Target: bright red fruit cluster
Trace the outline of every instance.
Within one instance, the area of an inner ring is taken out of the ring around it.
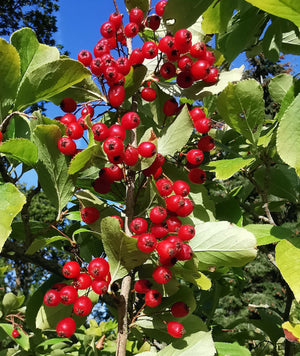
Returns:
[[[167,1],[159,1],[155,7],[156,14],[149,15],[145,17],[143,11],[138,8],[133,8],[129,13],[129,21],[125,26],[123,23],[123,15],[117,12],[111,14],[107,22],[101,25],[100,32],[103,37],[98,41],[94,48],[94,59],[91,52],[84,50],[80,51],[78,55],[78,59],[84,66],[89,66],[91,71],[99,80],[103,84],[107,84],[109,88],[108,93],[108,98],[109,102],[112,107],[119,107],[123,102],[125,98],[125,93],[124,84],[132,66],[143,63],[145,59],[152,59],[157,57],[158,61],[158,73],[162,78],[167,79],[175,78],[178,85],[182,88],[188,88],[196,81],[202,80],[208,83],[216,83],[218,79],[218,69],[213,66],[215,59],[214,55],[211,51],[207,50],[205,43],[201,42],[192,43],[192,33],[186,29],[178,30],[173,36],[169,34],[160,38],[158,42],[150,41],[145,41],[141,48],[136,48],[131,52],[129,56],[124,55],[128,40],[143,32],[145,28],[155,31],[159,28],[161,20]],[[156,97],[156,93],[154,89],[149,87],[143,89],[141,93],[142,98],[147,101],[153,101]],[[111,54],[115,48],[118,54],[117,59]]]
[[[94,258],[89,264],[87,268],[82,269],[77,261],[72,261],[65,263],[62,269],[62,273],[66,279],[72,279],[71,284],[63,283],[55,283],[50,290],[48,290],[44,296],[44,304],[50,307],[54,307],[61,303],[61,304],[68,305],[73,304],[73,308],[71,316],[63,319],[57,323],[56,330],[59,337],[70,337],[76,331],[76,323],[72,317],[73,313],[82,317],[89,315],[94,305],[88,295],[91,288],[97,295],[102,295],[106,293],[111,279],[110,275],[108,262],[102,258]],[[78,291],[84,291],[84,295],[79,295]]]

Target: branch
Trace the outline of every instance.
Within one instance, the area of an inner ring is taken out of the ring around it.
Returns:
[[[24,248],[16,243],[15,241],[7,240],[0,254],[3,258],[14,260],[18,262],[29,263],[33,264],[37,266],[42,267],[46,270],[56,275],[63,277],[61,270],[61,268],[58,264],[54,263],[50,260],[43,258],[39,253],[35,253],[31,255],[24,254]]]

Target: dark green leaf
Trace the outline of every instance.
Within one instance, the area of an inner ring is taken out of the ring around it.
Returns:
[[[145,78],[145,76],[147,72],[147,68],[143,65],[135,65],[137,66],[132,66],[131,69],[130,73],[125,77],[125,82],[124,89],[125,87],[126,98],[129,98],[133,96],[137,91],[141,85]]]

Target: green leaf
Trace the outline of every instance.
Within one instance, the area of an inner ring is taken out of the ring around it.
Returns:
[[[220,50],[230,64],[241,52],[242,52],[256,43],[263,28],[265,24],[267,18],[267,14],[254,7],[248,6],[244,6],[244,9],[236,12],[229,22],[226,30],[218,36],[218,49]],[[243,36],[240,34],[243,33]]]
[[[254,6],[264,11],[274,15],[280,17],[287,19],[295,23],[297,27],[300,27],[300,4],[298,1],[290,0],[264,0],[263,2],[259,0],[245,0],[250,3]]]
[[[217,351],[217,355],[220,356],[251,356],[251,355],[250,351],[245,348],[246,347],[241,346],[237,343],[232,343],[234,344],[222,342],[215,342],[215,346]]]
[[[123,277],[129,273],[133,268],[138,266],[144,263],[148,259],[149,255],[140,251],[137,246],[137,240],[125,234],[120,228],[120,223],[114,218],[108,217],[101,220],[101,235],[103,244],[110,266],[110,271],[112,279],[112,282]]]
[[[14,328],[12,324],[4,323],[0,323],[0,326],[14,342],[15,342],[23,349],[27,351],[31,350],[30,349],[29,337],[27,333],[26,335],[21,329],[18,329],[20,336],[19,338],[13,338],[12,336],[12,332]]]
[[[183,338],[174,340],[173,342],[161,350],[157,355],[160,356],[186,356],[197,355],[214,356],[216,351],[214,345],[211,333],[207,331],[205,325],[199,317],[192,315],[182,321],[182,322],[186,331],[186,336],[183,336]]]
[[[300,282],[298,277],[300,272],[299,257],[300,259],[300,247],[297,247],[290,242],[291,241],[283,240],[277,244],[275,251],[275,256],[276,264],[280,271],[283,277],[290,287],[298,303],[300,300]]]
[[[68,162],[69,158],[61,153],[58,149],[57,145],[58,141],[61,136],[61,131],[57,125],[38,125],[34,131],[34,141],[38,149],[38,161],[36,165],[36,170],[38,174],[41,186],[48,198],[55,206],[58,210],[58,215],[68,202],[72,196],[74,191],[74,186],[72,177],[68,175]]]
[[[299,93],[292,103],[287,109],[283,115],[281,120],[279,126],[277,133],[277,149],[280,156],[283,161],[293,167],[294,167],[299,177],[300,175],[300,154],[299,156],[300,148],[300,116],[298,115],[300,108],[300,95]]]
[[[48,63],[52,61],[59,60],[60,55],[58,49],[55,47],[51,47],[47,45],[39,43],[35,33],[32,29],[28,28],[23,28],[14,32],[11,37],[11,43],[17,50],[20,56],[21,62],[21,75],[23,78],[25,74],[44,64]]]
[[[245,159],[241,157],[230,159],[225,159],[216,161],[212,161],[207,164],[207,165],[211,170],[216,172],[216,178],[219,179],[224,180],[230,178],[233,174],[237,172],[244,167],[250,165],[254,162],[255,158],[251,158]]]
[[[167,129],[163,132],[161,136],[158,140],[158,152],[165,156],[169,155],[173,155],[176,151],[181,151],[182,147],[187,143],[193,131],[194,127],[191,119],[189,114],[187,106],[185,105],[180,113]]]
[[[15,109],[21,111],[32,104],[42,100],[48,100],[55,95],[65,90],[71,86],[82,81],[85,78],[90,76],[90,71],[79,62],[68,58],[61,58],[61,59],[42,64],[35,67],[31,72],[26,72],[19,87],[15,104]]]
[[[0,38],[0,79],[1,77],[0,86],[0,122],[6,117],[10,110],[13,106],[20,78],[20,58],[18,53],[15,48],[4,40],[5,39]]]
[[[59,105],[62,100],[67,97],[71,97],[78,103],[83,102],[96,101],[100,100],[101,101],[107,101],[105,97],[101,93],[98,87],[95,83],[91,78],[85,78],[81,81],[71,86],[58,94],[48,98],[52,102],[56,105]]]
[[[294,169],[286,165],[282,164],[278,164],[267,169],[263,167],[258,168],[255,173],[254,177],[257,183],[263,190],[267,190],[269,194],[271,194],[295,203],[299,202],[300,185],[300,181]],[[266,176],[268,178],[266,181]]]
[[[202,13],[212,4],[213,0],[199,0],[195,2],[194,0],[185,0],[184,2],[180,0],[168,0],[163,16],[164,21],[167,25],[167,28],[174,33],[179,29],[186,28],[190,26],[195,23]]]
[[[220,266],[239,267],[244,265],[255,258],[257,252],[256,249],[256,240],[253,234],[242,228],[225,221],[218,222],[208,222],[197,225],[196,235],[189,243],[199,260],[199,269],[206,269],[212,266],[222,267]]]
[[[229,84],[225,90],[219,95],[217,102],[217,107],[222,118],[228,125],[246,138],[252,143],[255,143],[258,139],[261,131],[265,116],[264,109],[263,91],[261,86],[255,79],[248,79],[235,84]]]
[[[4,313],[7,314],[11,313],[21,307],[24,302],[25,298],[25,296],[23,295],[17,296],[14,294],[10,292],[5,294],[2,301],[3,309]]]
[[[53,236],[55,237],[39,239],[35,239],[31,245],[28,248],[25,253],[26,254],[30,255],[33,254],[48,245],[54,242],[62,240],[69,241],[66,237],[62,236]]]
[[[130,73],[125,77],[125,84],[124,86],[125,90],[126,98],[129,98],[133,96],[137,91],[143,82],[145,78],[145,76],[147,72],[147,67],[143,65],[136,65],[131,67]]]
[[[189,282],[193,284],[199,288],[203,290],[208,290],[210,289],[212,284],[210,279],[202,273],[198,271],[198,259],[194,256],[192,260],[192,261],[195,260],[195,265],[197,262],[197,266],[193,266],[191,262],[190,261],[181,265],[176,264],[173,268],[177,275],[181,276],[184,280]]]
[[[292,231],[288,229],[283,227],[266,224],[250,224],[243,227],[249,232],[253,233],[256,238],[257,242],[257,246],[260,246],[269,244],[274,243],[280,241],[284,239],[291,240],[293,239],[294,235]]]
[[[272,22],[272,23],[267,29],[264,35],[262,42],[263,51],[266,58],[273,62],[277,62],[279,60],[279,56],[281,51],[281,45],[282,35],[280,27],[277,25],[276,21]]]
[[[223,0],[216,3],[211,4],[207,10],[203,14],[202,28],[204,32],[208,34],[224,32],[226,31],[228,22],[231,18],[233,12],[235,8],[235,2],[231,0]]]
[[[0,215],[1,216],[0,223],[0,252],[6,240],[9,236],[11,232],[11,224],[14,218],[21,210],[23,206],[26,202],[26,198],[13,184],[9,183],[4,183],[6,184],[0,185],[0,194],[1,198]]]
[[[11,157],[24,163],[29,166],[33,166],[37,161],[38,157],[38,151],[36,145],[32,142],[26,139],[21,138],[17,138],[15,139],[8,140],[4,142],[3,142],[1,146],[0,147],[0,152],[1,152]]]
[[[271,78],[268,89],[270,94],[273,99],[274,100],[280,104],[291,86],[293,83],[293,78],[290,74],[283,73]]]
[[[242,215],[242,210],[240,206],[240,204],[238,200],[232,197],[227,197],[229,198],[222,198],[216,205],[216,216],[217,220],[225,220],[235,224],[239,226],[241,226],[241,222],[243,218]]]
[[[82,151],[76,154],[71,161],[68,171],[69,174],[74,174],[80,171],[88,168],[94,165],[98,167],[99,169],[103,167],[105,167],[104,166],[106,162],[106,158],[101,145],[93,145],[86,148]]]
[[[298,34],[297,33],[297,29],[290,31],[282,34],[282,38],[281,49],[283,53],[294,54],[299,55],[300,53],[300,39]]]
[[[293,300],[289,316],[289,321],[294,324],[300,324],[300,303],[298,303],[294,300]]]

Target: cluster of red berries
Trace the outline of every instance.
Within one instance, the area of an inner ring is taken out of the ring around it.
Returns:
[[[65,305],[73,304],[73,309],[72,313],[82,317],[87,316],[91,311],[94,305],[88,295],[91,289],[97,294],[102,295],[106,293],[111,279],[108,262],[102,258],[94,258],[89,264],[86,270],[83,273],[78,262],[72,261],[65,263],[62,269],[62,272],[65,278],[72,279],[71,284],[63,283],[55,283],[50,290],[48,290],[44,296],[44,304],[50,307],[54,307],[61,303]],[[58,322],[56,329],[58,336],[63,337],[70,337],[76,331],[76,324],[72,316],[65,318]],[[83,295],[79,296],[78,290],[85,291]]]
[[[126,75],[130,72],[131,66],[143,63],[145,59],[153,59],[159,55],[159,61],[164,63],[160,67],[159,72],[161,76],[166,79],[176,78],[177,84],[182,88],[189,88],[195,81],[202,80],[208,83],[215,83],[218,79],[218,69],[213,66],[215,58],[212,52],[207,49],[205,43],[199,42],[192,44],[192,33],[186,29],[179,30],[173,35],[167,35],[161,38],[158,43],[151,41],[146,41],[141,48],[136,48],[131,52],[129,56],[124,55],[120,57],[120,52],[125,53],[123,47],[127,44],[126,39],[135,37],[139,32],[143,32],[145,27],[155,31],[159,28],[167,1],[158,1],[155,7],[155,14],[149,15],[145,17],[143,11],[138,8],[131,9],[129,13],[129,23],[123,26],[123,15],[117,12],[111,14],[108,20],[101,25],[100,32],[103,37],[96,44],[93,51],[95,57],[87,50],[80,51],[78,55],[78,59],[84,66],[89,66],[92,73],[99,78],[102,83],[106,83],[109,87],[108,96],[109,103],[114,107],[119,107],[123,102],[125,98],[125,91],[124,87]],[[151,101],[155,100],[156,96],[156,92],[153,88],[147,87],[142,90],[141,95],[144,100]],[[114,49],[118,49],[118,57],[114,58],[110,52]]]
[[[162,178],[156,181],[156,186],[159,193],[165,199],[166,207],[160,206],[155,206],[149,212],[149,219],[151,223],[149,227],[146,219],[137,217],[131,221],[130,228],[134,235],[132,237],[137,239],[137,245],[140,250],[146,253],[154,253],[158,262],[152,273],[152,279],[159,284],[166,284],[172,279],[172,267],[179,261],[185,261],[191,259],[193,255],[193,251],[188,243],[195,235],[195,227],[189,224],[183,224],[179,217],[187,217],[193,210],[193,202],[187,196],[190,192],[190,186],[184,181],[178,180],[173,183],[168,178]],[[161,303],[162,297],[161,293],[157,290],[151,288],[152,285],[149,279],[141,279],[136,282],[134,287],[136,292],[145,294],[145,304],[150,307],[156,307]],[[182,324],[176,321],[172,321],[167,324],[167,329],[170,335],[177,338],[182,336],[185,332]],[[171,309],[172,315],[176,317],[182,317],[188,314],[189,310],[188,306],[183,302],[178,302],[173,305]]]
[[[58,148],[63,154],[72,156],[80,151],[77,148],[75,141],[83,137],[84,131],[88,129],[88,128],[85,122],[87,115],[91,119],[94,115],[94,108],[89,105],[83,107],[80,112],[81,116],[77,119],[75,114],[73,113],[77,108],[77,104],[74,99],[66,97],[62,100],[60,104],[61,109],[66,113],[62,116],[59,116],[54,119],[58,120],[66,126],[66,136],[61,137],[58,142]]]

